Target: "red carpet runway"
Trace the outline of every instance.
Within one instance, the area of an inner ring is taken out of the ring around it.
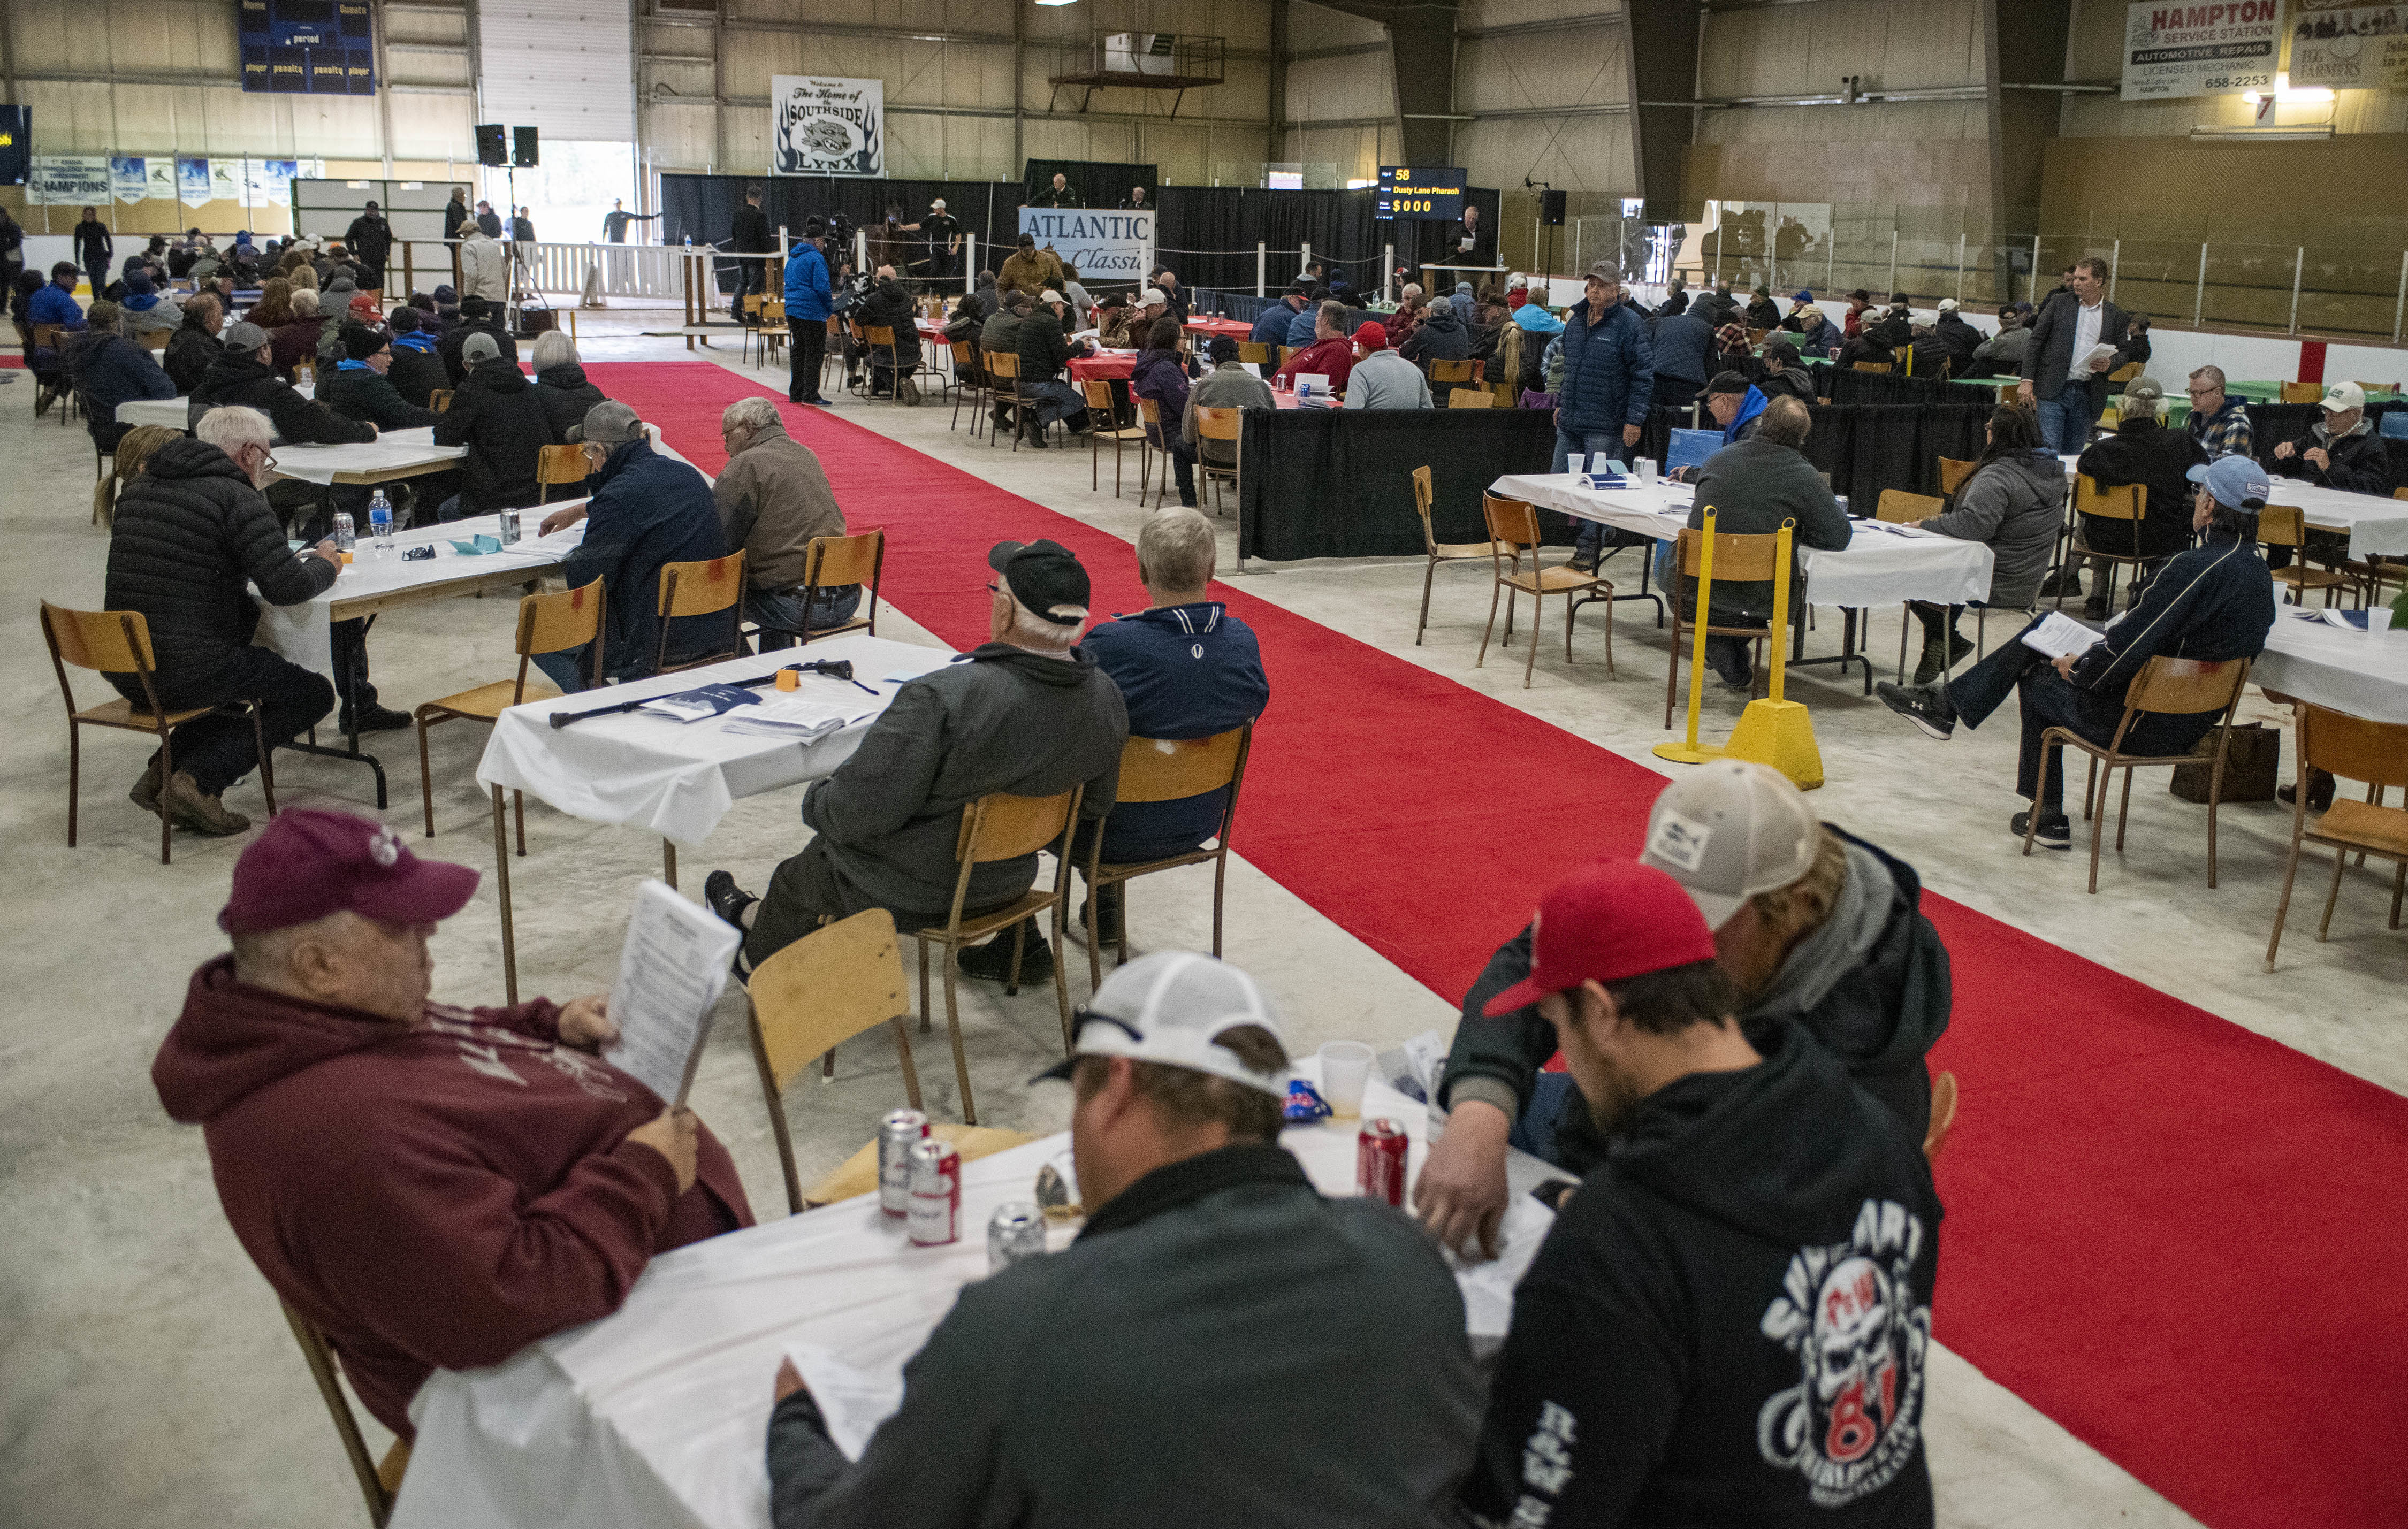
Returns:
[[[2408,1101],[1970,909],[1927,895],[1955,961],[1955,1019],[1932,1062],[1958,1073],[1965,1099],[1940,1178],[1946,1206],[1938,1336],[1984,1371],[2214,1529],[2408,1524]],[[1588,855],[1636,851],[1659,778],[1648,769],[1462,686],[1221,583],[1213,593],[1258,631],[1274,692],[1252,757],[1235,842],[1249,861],[1438,993],[1458,998],[1497,944],[1526,922],[1538,892]],[[987,636],[986,550],[998,539],[1049,536],[1076,550],[1096,579],[1098,612],[1142,607],[1130,545],[842,420],[858,403],[826,412],[784,407],[794,435],[819,453],[853,528],[886,527],[885,597],[950,643],[968,648]],[[708,363],[589,365],[604,391],[631,404],[706,472],[722,465],[717,420],[727,402],[765,390]]]

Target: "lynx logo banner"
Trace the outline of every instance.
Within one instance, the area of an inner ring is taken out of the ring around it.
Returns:
[[[1077,268],[1082,286],[1101,281],[1143,283],[1154,270],[1154,211],[1113,211],[1023,207],[1019,213],[1019,231],[1032,236],[1039,250],[1050,247],[1065,265]]]
[[[778,76],[772,78],[772,174],[782,176],[827,175],[874,177],[883,176],[882,80]]]
[[[2197,4],[2143,3],[2128,6],[2121,99],[2150,100],[2274,89],[2279,37],[2279,0],[2234,0]]]
[[[2289,80],[2294,88],[2372,89],[2408,86],[2408,6],[2346,7],[2312,0],[2296,0],[2291,11]]]

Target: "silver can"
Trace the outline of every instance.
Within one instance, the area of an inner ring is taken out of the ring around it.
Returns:
[[[990,1219],[987,1233],[990,1272],[995,1272],[1046,1253],[1046,1223],[1040,1209],[1032,1203],[1015,1202],[998,1207]]]
[[[891,1111],[882,1119],[879,1138],[879,1193],[882,1212],[889,1216],[904,1218],[910,1210],[910,1149],[928,1135],[927,1116],[917,1110],[903,1108]]]
[[[521,527],[520,511],[514,508],[504,508],[499,513],[498,540],[505,546],[514,545],[521,540]]]
[[[962,1194],[960,1156],[956,1148],[949,1141],[932,1137],[914,1143],[910,1150],[910,1172],[907,1234],[911,1244],[922,1246],[946,1245],[959,1241]]]

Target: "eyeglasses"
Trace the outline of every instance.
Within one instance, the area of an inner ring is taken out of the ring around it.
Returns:
[[[2198,397],[2215,394],[2223,391],[2220,385],[2210,387],[2192,387],[2186,389],[2187,396]]]

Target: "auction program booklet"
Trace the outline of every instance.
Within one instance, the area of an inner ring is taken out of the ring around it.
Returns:
[[[603,1053],[607,1061],[650,1087],[662,1101],[682,1107],[710,1026],[710,1014],[724,989],[742,933],[656,879],[647,879],[639,888],[623,948],[621,965],[609,1000],[609,1014],[619,1036]]]

